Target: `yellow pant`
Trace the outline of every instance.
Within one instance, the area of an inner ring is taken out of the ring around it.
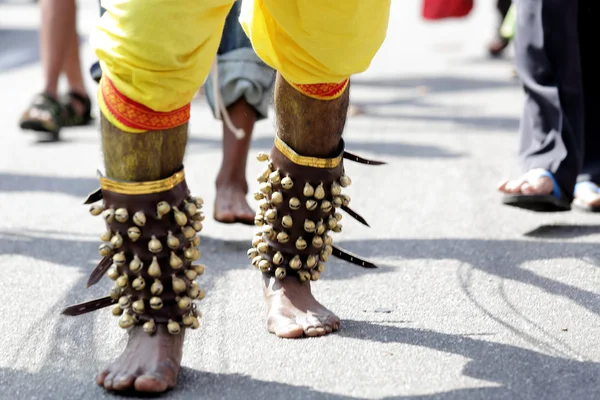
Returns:
[[[100,20],[92,39],[105,79],[98,95],[103,114],[119,128],[134,133],[158,128],[186,119],[186,108],[207,76],[219,45],[225,19],[234,0],[109,0],[102,3],[106,11]],[[366,70],[385,37],[391,0],[244,0],[240,20],[258,56],[269,65],[280,72],[287,81],[297,87],[314,84],[339,84],[354,74]],[[130,120],[143,122],[139,124],[128,124]]]

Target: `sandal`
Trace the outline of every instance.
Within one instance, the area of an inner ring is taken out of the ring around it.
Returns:
[[[91,112],[91,102],[89,98],[78,93],[71,91],[65,97],[62,104],[63,112],[63,126],[67,127],[82,126],[88,125],[93,119]],[[83,112],[79,114],[73,106],[73,101],[79,102],[83,107]]]
[[[544,195],[526,195],[522,194],[510,195],[504,195],[502,202],[503,204],[537,212],[556,212],[569,211],[571,207],[569,199],[559,185],[551,172],[544,170],[532,170],[525,174],[523,179],[527,182],[532,182],[542,177],[547,177],[551,179],[553,183],[553,193]]]
[[[574,207],[582,211],[595,213],[600,211],[600,205],[591,205],[587,204],[580,199],[576,195],[577,191],[580,190],[588,189],[600,195],[600,187],[596,184],[590,181],[586,181],[584,182],[580,182],[575,185],[575,191],[574,189],[575,197],[573,203],[572,203]]]
[[[20,120],[20,125],[21,129],[58,134],[58,133],[63,125],[63,106],[54,97],[49,94],[44,92],[37,95],[34,99],[29,107],[23,114]]]

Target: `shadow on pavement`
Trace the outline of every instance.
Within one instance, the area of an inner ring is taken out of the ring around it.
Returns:
[[[25,66],[39,61],[39,42],[38,40],[39,34],[37,29],[12,29],[0,28],[0,71],[7,71]]]
[[[99,181],[95,178],[83,178],[63,177],[4,173],[0,173],[0,192],[46,192],[61,193],[81,198],[82,203],[90,192],[95,191],[99,186]]]
[[[582,225],[560,224],[555,224],[553,225],[542,225],[530,231],[522,234],[527,237],[555,239],[566,239],[579,237],[583,237],[600,233],[600,225]]]
[[[457,355],[470,359],[462,371],[463,375],[484,381],[496,383],[497,387],[459,389],[430,395],[389,397],[384,399],[437,399],[444,400],[477,399],[495,400],[506,399],[548,400],[579,399],[594,399],[600,397],[600,363],[581,361],[552,356],[520,347],[472,338],[466,335],[449,334],[428,330],[423,330],[379,324],[373,322],[344,320],[339,336],[384,343],[399,343],[426,348]]]

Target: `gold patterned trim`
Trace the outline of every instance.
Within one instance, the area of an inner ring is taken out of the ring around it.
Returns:
[[[343,152],[338,156],[334,158],[321,158],[302,156],[298,154],[277,136],[275,138],[275,147],[292,162],[299,165],[317,168],[334,168],[338,166],[342,160],[343,156]]]
[[[116,193],[130,195],[141,195],[164,192],[170,190],[185,180],[185,175],[183,169],[169,177],[161,180],[145,182],[132,182],[114,181],[103,176],[99,173],[100,184],[102,189],[105,190]]]

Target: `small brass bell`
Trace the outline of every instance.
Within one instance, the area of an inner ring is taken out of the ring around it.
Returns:
[[[267,272],[269,269],[271,265],[271,263],[267,260],[262,259],[258,264],[258,268],[259,268],[261,272]]]
[[[322,250],[319,255],[321,261],[326,262],[327,262],[330,256],[325,250]]]
[[[171,252],[169,263],[172,269],[180,269],[183,265],[183,260],[176,255],[175,252]]]
[[[185,239],[189,240],[196,236],[196,231],[193,227],[187,226],[182,228],[182,232]]]
[[[128,275],[122,275],[116,279],[116,285],[122,288],[126,288],[128,285]]]
[[[205,219],[205,215],[203,213],[199,212],[191,216],[191,219],[194,221],[198,221],[203,222]]]
[[[179,239],[175,236],[173,234],[171,231],[168,231],[167,243],[168,247],[174,250],[175,250],[179,247],[180,243]]]
[[[187,202],[186,204],[185,202],[184,208],[185,212],[191,217],[195,215],[196,214],[198,210],[197,206],[193,203],[191,203]]]
[[[193,320],[192,329],[198,329],[199,327],[199,322],[197,318],[194,318]]]
[[[195,299],[199,297],[200,291],[200,290],[196,282],[192,282],[190,288],[187,289],[187,294],[190,298]]]
[[[298,198],[294,197],[289,200],[289,208],[292,210],[297,210],[300,208],[301,204],[300,200]]]
[[[341,196],[342,200],[342,203],[344,206],[348,206],[350,203],[351,199],[349,195],[343,195]]]
[[[313,200],[314,199],[310,199],[306,201],[306,208],[310,211],[314,211],[317,207],[318,204],[317,201]]]
[[[192,200],[196,205],[198,209],[201,209],[203,206],[204,202],[202,198],[200,197],[194,197],[196,198],[192,198]]]
[[[310,278],[312,281],[316,281],[320,279],[320,273],[316,270],[311,270],[310,273]]]
[[[196,264],[191,266],[191,268],[192,268],[196,271],[198,275],[203,275],[205,270],[205,266],[201,264]]]
[[[262,256],[259,255],[255,257],[252,260],[252,265],[256,267],[258,267],[258,263],[262,260]]]
[[[130,262],[129,267],[130,270],[135,273],[141,270],[143,266],[143,264],[140,259],[137,255],[134,255],[134,257],[132,261]]]
[[[143,328],[144,332],[145,332],[148,334],[153,334],[156,330],[156,325],[154,321],[155,320],[150,320],[145,323],[144,322]]]
[[[338,233],[342,231],[342,225],[340,224],[338,224],[332,229],[334,233],[335,232]]]
[[[316,248],[321,248],[323,245],[324,244],[323,239],[319,236],[315,235],[312,240],[312,245]]]
[[[327,245],[332,245],[333,243],[333,238],[331,236],[327,235],[326,235],[324,239],[324,243]]]
[[[309,255],[311,256],[308,256],[306,264],[308,268],[312,269],[313,268],[317,265],[318,261],[318,256],[313,255]]]
[[[272,239],[274,235],[274,230],[272,226],[267,225],[262,228],[262,234],[269,239]]]
[[[263,226],[264,224],[264,216],[260,214],[256,214],[255,216],[254,223],[257,226]]]
[[[183,325],[187,327],[191,327],[193,324],[194,316],[193,316],[189,314],[183,317],[182,320]]]
[[[200,221],[193,221],[192,224],[193,229],[197,232],[200,232],[202,230],[203,226],[202,222]]]
[[[333,205],[338,208],[342,206],[343,202],[340,196],[335,196],[333,199]]]
[[[258,201],[258,200],[262,200],[265,197],[263,193],[259,192],[255,192],[254,195],[254,199]]]
[[[352,182],[351,183],[351,179],[345,174],[340,177],[340,183],[341,187],[345,187],[343,188],[350,186]]]
[[[276,237],[278,242],[284,244],[288,242],[290,238],[289,239],[289,235],[285,232],[279,232]]]
[[[205,298],[205,291],[201,289],[199,289],[198,301],[199,300],[201,300]]]
[[[104,210],[104,206],[102,205],[94,204],[93,206],[92,204],[89,210],[89,211],[91,215],[96,216],[100,215]]]
[[[314,222],[310,220],[306,219],[304,222],[304,230],[309,233],[311,233],[315,231],[316,230],[316,226]]]
[[[274,192],[271,196],[271,203],[274,205],[278,205],[282,203],[283,201],[283,196],[281,192],[277,191],[278,192]]]
[[[115,213],[114,209],[110,208],[111,209],[105,209],[107,210],[103,211],[102,216],[105,220],[109,224],[113,222],[114,220]]]
[[[125,309],[129,308],[131,304],[130,301],[129,297],[125,296],[121,296],[123,297],[120,297],[118,302],[119,306],[123,309]]]
[[[293,218],[289,215],[284,215],[282,219],[282,226],[285,228],[291,228],[293,225]]]
[[[270,209],[265,213],[265,217],[268,221],[273,222],[277,217],[277,210],[275,209]]]
[[[259,173],[261,174],[258,174],[256,178],[257,182],[262,183],[263,183],[267,182],[267,178],[262,174],[264,173]]]
[[[295,270],[299,270],[302,266],[302,262],[299,256],[297,255],[296,254],[289,262],[290,269],[291,268]]]
[[[264,200],[259,201],[258,205],[259,209],[260,209],[264,212],[268,210],[270,206],[270,204],[268,200],[266,199],[262,199]]]
[[[259,152],[257,155],[257,160],[260,162],[264,162],[268,160],[269,159],[269,155],[268,154],[263,152]]]
[[[197,248],[193,248],[193,254],[192,261],[195,261],[199,259],[200,257],[200,252]]]
[[[302,270],[300,271],[298,271],[298,276],[301,282],[309,281],[311,277],[310,273],[308,271]]]
[[[303,190],[303,195],[306,197],[311,197],[314,195],[315,191],[315,189],[307,182],[304,187]]]
[[[294,184],[292,179],[289,177],[287,176],[282,179],[281,180],[281,185],[284,189],[288,190],[292,188]]]
[[[254,248],[250,248],[246,253],[248,256],[248,258],[252,260],[252,259],[258,255],[258,251]]]
[[[140,277],[135,278],[133,282],[132,281],[132,286],[134,290],[139,291],[143,290],[145,287],[146,286],[144,278],[140,276]]]
[[[330,216],[327,221],[327,226],[328,224],[329,229],[333,229],[337,224],[337,220],[332,216]]]
[[[273,170],[269,167],[271,166],[267,166],[261,173],[261,177],[263,178],[265,182],[267,181],[272,171]]]
[[[111,287],[110,295],[111,299],[116,300],[117,300],[121,297],[122,291],[121,287],[115,286],[112,288]]]
[[[257,249],[259,253],[263,253],[264,254],[268,252],[269,247],[267,243],[262,242],[257,245]]]
[[[301,237],[299,237],[296,241],[295,245],[298,250],[303,250],[307,248],[307,242]]]
[[[163,306],[163,302],[161,298],[155,296],[150,299],[150,307],[155,310],[158,310],[162,308]]]
[[[155,280],[151,286],[150,290],[153,295],[157,296],[163,293],[164,287],[161,281],[157,279],[155,279]]]
[[[100,235],[100,239],[104,242],[109,242],[111,239],[113,235],[111,230],[109,229],[108,229]]]
[[[317,222],[315,231],[317,235],[323,235],[325,231],[325,225],[322,219],[321,219]]]
[[[123,311],[123,310],[119,305],[115,305],[112,309],[112,313],[114,316],[118,316],[122,315]]]
[[[325,196],[325,191],[322,183],[317,186],[317,187],[314,191],[314,195],[315,199],[320,200],[322,200]]]
[[[341,187],[339,183],[335,182],[333,182],[331,186],[331,195],[333,196],[337,196],[341,195]]]
[[[174,218],[175,218],[176,223],[180,226],[184,226],[187,224],[188,220],[187,216],[176,207],[173,207]]]
[[[131,241],[134,242],[136,241],[140,238],[141,234],[141,230],[137,227],[136,226],[128,228],[127,234]]]
[[[117,280],[118,277],[119,279],[120,274],[116,266],[114,266],[114,265],[110,267],[107,272],[108,277],[113,280]]]
[[[277,170],[270,173],[269,178],[269,179],[273,185],[278,185],[281,181],[280,172]]]
[[[193,261],[199,258],[199,252],[196,248],[192,247],[188,248],[187,247],[184,251],[184,258],[189,261]]]
[[[201,242],[200,236],[194,236],[194,237],[191,242],[192,246],[197,247],[200,245],[200,240]]]
[[[272,186],[271,184],[267,182],[260,183],[259,190],[263,193],[268,195],[269,194],[272,192]]]
[[[105,257],[109,256],[113,254],[113,247],[108,244],[101,244],[99,247],[99,254],[104,257]]]
[[[187,287],[186,283],[183,279],[173,275],[172,280],[172,286],[175,293],[181,293],[185,291]]]
[[[111,246],[115,249],[119,248],[121,247],[123,243],[123,239],[119,232],[118,232],[111,238],[110,242]]]
[[[185,270],[185,275],[188,279],[192,281],[192,280],[196,279],[197,275],[196,271],[192,269],[189,269]]]
[[[153,257],[153,258],[152,262],[148,268],[148,274],[152,277],[156,278],[160,277],[161,273],[161,271],[160,266],[158,262],[157,257]]]
[[[280,280],[281,280],[285,278],[287,273],[285,268],[283,267],[278,267],[275,272],[275,277]]]
[[[134,318],[130,315],[126,313],[125,313],[120,317],[119,322],[119,326],[124,329],[127,329],[133,326],[135,322]]]
[[[180,333],[181,329],[180,325],[176,322],[171,320],[170,319],[167,325],[168,332],[174,335]]]
[[[336,213],[335,212],[334,217],[338,222],[342,220],[343,217],[341,213]]]
[[[132,308],[135,313],[139,314],[143,314],[145,310],[144,300],[137,300],[132,303]]]
[[[124,223],[128,220],[129,216],[127,209],[123,208],[120,208],[115,211],[115,218],[118,222],[123,223]]]
[[[328,244],[329,245],[326,245],[324,249],[328,254],[328,255],[332,255],[333,251],[333,247],[332,246]]]
[[[278,251],[274,254],[273,258],[273,262],[275,265],[279,265],[283,262],[284,258],[281,252],[279,251]]]
[[[162,219],[162,217],[170,212],[171,208],[171,207],[168,202],[164,201],[160,201],[157,205],[156,209],[156,213],[157,219]]]
[[[323,262],[319,262],[317,265],[316,269],[319,273],[323,273],[325,270],[325,264]]]
[[[162,249],[163,247],[161,242],[157,239],[155,235],[154,234],[148,244],[148,250],[153,253],[159,253]]]
[[[135,225],[142,227],[146,224],[146,218],[145,214],[141,211],[139,211],[134,214],[132,219]]]
[[[252,240],[252,245],[253,247],[257,247],[259,243],[261,243],[263,241],[261,236],[254,236]]]
[[[333,206],[331,202],[327,200],[323,200],[321,204],[321,210],[326,213],[328,213],[332,210]]]
[[[121,252],[114,255],[113,258],[114,263],[118,266],[121,266],[125,265],[126,261],[126,257],[124,252]]]
[[[189,297],[185,296],[179,299],[177,303],[179,308],[183,310],[186,310],[190,308],[191,306],[191,301]]]

